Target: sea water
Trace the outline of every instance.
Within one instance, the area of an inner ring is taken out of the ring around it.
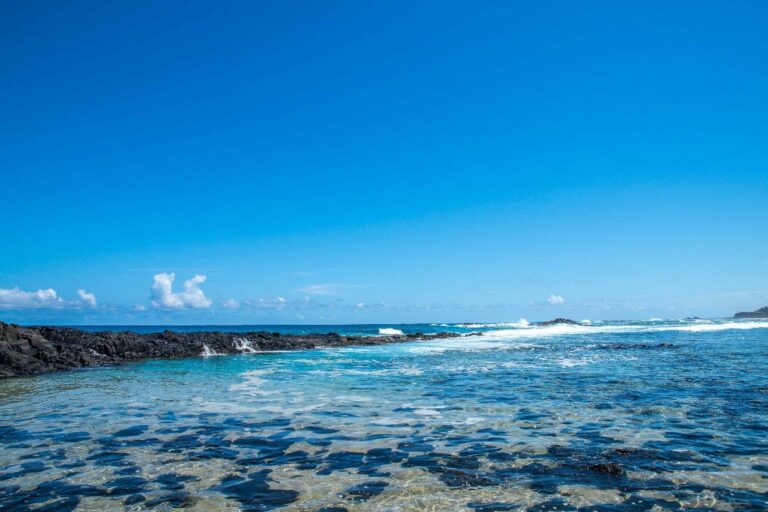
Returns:
[[[156,361],[0,381],[0,509],[5,510],[218,510],[354,511],[655,510],[765,510],[768,506],[768,321],[585,322],[580,325],[533,326],[525,322],[492,324],[272,327],[268,330],[297,333],[311,331],[377,335],[382,328],[410,332],[484,332],[477,336],[377,346]]]

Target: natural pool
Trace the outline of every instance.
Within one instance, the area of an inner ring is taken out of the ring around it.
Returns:
[[[483,336],[382,346],[160,361],[0,381],[0,510],[142,510],[146,509],[331,511],[394,510],[402,511],[605,510],[764,510],[768,508],[768,323],[702,323],[669,322],[658,324],[619,324],[544,328],[497,326]]]

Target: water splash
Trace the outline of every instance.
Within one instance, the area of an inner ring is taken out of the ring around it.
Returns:
[[[252,342],[247,338],[234,338],[233,341],[236,350],[242,353],[257,353],[258,351],[252,346]]]
[[[391,328],[379,328],[377,332],[381,335],[402,335],[404,334],[402,330]]]
[[[225,355],[225,354],[217,352],[210,348],[207,344],[203,344],[203,349],[201,353],[202,358],[203,357],[220,356]]]

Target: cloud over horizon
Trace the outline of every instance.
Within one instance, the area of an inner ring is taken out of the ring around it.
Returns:
[[[222,302],[221,306],[225,309],[239,309],[240,307],[240,302],[235,299],[231,298]]]
[[[565,299],[562,296],[553,294],[549,296],[547,300],[550,305],[561,305],[565,303]]]
[[[97,300],[95,294],[87,292],[83,289],[79,289],[78,294],[82,301],[86,303],[92,307],[97,307]]]
[[[206,281],[207,277],[203,275],[197,274],[184,282],[184,290],[175,294],[171,289],[176,278],[175,273],[159,273],[154,276],[154,282],[152,286],[152,297],[151,302],[154,307],[160,309],[183,309],[189,307],[197,309],[202,309],[209,308],[212,302],[199,287],[202,284]]]
[[[0,309],[29,309],[50,308],[63,307],[66,303],[53,288],[44,289],[39,289],[36,291],[23,291],[18,286],[10,289],[0,288]]]
[[[319,284],[311,285],[298,289],[297,291],[307,294],[312,295],[339,295],[345,287],[348,287],[348,285],[344,285],[332,283],[330,284]]]

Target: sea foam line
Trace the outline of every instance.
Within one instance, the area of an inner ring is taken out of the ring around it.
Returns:
[[[502,339],[506,340],[513,339],[592,334],[659,332],[709,332],[729,330],[747,330],[768,328],[768,322],[740,322],[732,321],[717,324],[713,323],[707,324],[699,323],[691,325],[579,325],[562,324],[549,326],[532,326],[525,328],[492,330],[483,333],[478,339]]]

